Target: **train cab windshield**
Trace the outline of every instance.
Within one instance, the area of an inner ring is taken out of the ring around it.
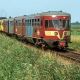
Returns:
[[[69,29],[70,27],[70,21],[68,20],[63,20],[59,19],[61,20],[45,20],[45,26],[46,28],[53,27],[57,29]]]

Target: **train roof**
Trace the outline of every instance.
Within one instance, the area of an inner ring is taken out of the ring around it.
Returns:
[[[5,17],[0,17],[0,20],[4,19],[8,19]]]
[[[19,16],[14,18],[14,19],[21,20],[23,17],[23,19],[26,18],[26,14],[25,16]]]
[[[4,18],[0,20],[1,21],[13,21],[15,19],[11,17],[9,18]]]
[[[47,11],[49,12],[45,12],[34,14],[28,16],[49,16],[53,15],[62,16],[70,16],[70,14],[62,11]]]
[[[41,16],[50,16],[54,15],[59,16],[70,16],[70,14],[65,12],[59,11],[49,11],[47,12],[38,13],[36,14],[26,15],[23,17],[30,19],[34,18],[36,16],[40,17]]]
[[[30,18],[37,16],[49,16],[53,15],[60,16],[70,16],[70,14],[62,11],[49,11],[47,12],[38,13],[29,15],[18,16],[14,18],[16,19],[25,18],[27,17]]]
[[[44,16],[50,16],[54,15],[59,16],[70,16],[70,14],[62,11],[47,11],[49,12],[45,12],[34,14],[28,15],[18,16],[14,18],[15,19],[17,20],[21,20],[22,18],[29,19],[34,19],[35,16],[39,16],[37,17]],[[12,19],[8,18],[9,20],[13,20],[12,18],[10,18]]]
[[[14,18],[10,16],[8,19],[9,21],[13,21],[14,19]]]

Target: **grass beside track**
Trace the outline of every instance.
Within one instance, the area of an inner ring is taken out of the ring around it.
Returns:
[[[73,43],[70,43],[69,47],[74,50],[76,50],[80,52],[80,35],[72,35],[71,38],[71,42]]]
[[[58,57],[54,57],[49,53],[46,52],[46,54],[44,51],[42,52],[35,48],[29,47],[28,47],[23,44],[19,42],[15,39],[12,39],[8,37],[5,36],[7,35],[0,34],[0,80],[80,80],[80,69],[79,65],[74,66],[76,65],[74,64],[66,65],[58,61],[57,60]]]
[[[73,43],[70,43],[69,47],[80,52],[80,25],[72,25],[71,32],[71,42]]]

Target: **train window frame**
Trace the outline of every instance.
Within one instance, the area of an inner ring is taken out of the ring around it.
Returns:
[[[39,19],[29,19],[25,20],[26,27],[27,26],[40,26],[41,22],[42,21],[38,18]]]
[[[38,26],[35,24],[37,23],[37,19],[35,19],[34,26]]]
[[[8,26],[8,21],[4,21],[4,25],[5,27]]]
[[[67,24],[66,28],[69,29],[70,29],[71,26],[70,21],[71,20],[65,20],[67,21],[66,24]]]
[[[9,26],[14,26],[14,21],[9,21]]]
[[[54,28],[53,20],[45,20],[45,28]],[[47,22],[46,23],[46,21],[47,21]]]
[[[49,25],[48,23],[49,26],[47,27],[51,27],[54,28],[53,20],[49,20]]]
[[[15,22],[16,27],[18,22],[16,19]]]
[[[17,20],[17,27],[21,27],[22,25],[22,20]]]
[[[70,29],[70,20],[60,20],[62,19],[58,20],[58,22],[59,21],[57,25],[56,26],[54,21],[57,21],[57,20],[54,20],[53,19],[53,24],[55,28],[60,29]]]
[[[27,27],[28,21],[28,20],[25,20],[25,24]]]
[[[40,26],[41,21],[38,17],[37,19],[32,19],[32,26],[35,26],[36,27]]]
[[[29,19],[25,20],[26,27],[27,26],[31,26],[32,24],[32,20],[30,19]]]
[[[35,26],[35,19],[32,19],[32,26]]]
[[[49,24],[49,20],[45,20],[45,28],[48,28]]]
[[[38,18],[36,23],[38,27],[39,26],[41,25],[41,20]]]
[[[6,23],[5,25],[5,20],[4,20],[2,25],[5,27]],[[1,25],[1,24],[0,23],[0,25]]]

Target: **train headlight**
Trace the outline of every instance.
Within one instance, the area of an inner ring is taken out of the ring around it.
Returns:
[[[54,35],[57,36],[58,34],[58,32],[54,32]]]
[[[68,32],[67,30],[65,33],[64,31],[64,36],[69,36],[70,34],[69,30]]]
[[[56,15],[52,15],[52,17],[56,17]]]
[[[67,36],[67,32],[64,32],[64,36]]]

